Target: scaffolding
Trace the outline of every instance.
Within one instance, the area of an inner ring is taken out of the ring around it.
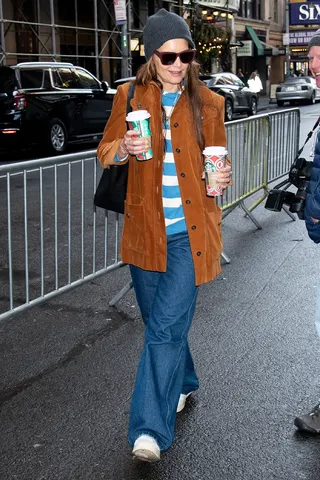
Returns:
[[[67,61],[86,68],[102,80],[106,80],[111,84],[116,78],[130,76],[135,73],[140,64],[144,62],[144,52],[141,38],[143,27],[148,16],[163,7],[181,14],[182,3],[177,0],[170,1],[152,0],[128,0],[126,4],[127,18],[127,23],[123,25],[116,24],[113,0],[0,0],[0,65],[13,65],[22,61]]]

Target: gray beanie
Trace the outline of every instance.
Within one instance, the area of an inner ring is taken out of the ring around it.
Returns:
[[[313,46],[320,46],[320,29],[318,29],[314,34],[310,40],[308,44],[308,50]]]
[[[150,59],[154,52],[156,50],[169,40],[182,38],[188,41],[190,47],[194,49],[195,46],[191,36],[191,33],[187,24],[183,18],[176,14],[168,11],[164,9],[160,9],[157,13],[149,17],[143,30],[143,35],[145,54],[147,61]]]

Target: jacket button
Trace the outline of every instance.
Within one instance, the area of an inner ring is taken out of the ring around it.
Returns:
[[[128,213],[126,213],[126,217],[129,218],[130,218],[130,214]]]
[[[201,252],[197,252],[197,256],[201,256]]]
[[[180,125],[177,123],[175,123],[174,126],[176,128]]]
[[[181,173],[180,176],[184,178],[185,177],[185,173]]]
[[[177,153],[180,153],[180,149],[178,147],[176,150]]]
[[[186,204],[190,204],[192,202],[190,200],[186,200]]]
[[[190,228],[193,230],[197,229],[196,228],[196,226],[194,225]]]
[[[141,104],[137,104],[137,108],[141,109],[142,107],[142,105]]]

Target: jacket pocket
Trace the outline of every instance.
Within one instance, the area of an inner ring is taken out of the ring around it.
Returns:
[[[125,201],[124,224],[122,238],[123,243],[132,250],[141,253],[146,254],[145,228],[145,212],[143,204],[131,204]]]

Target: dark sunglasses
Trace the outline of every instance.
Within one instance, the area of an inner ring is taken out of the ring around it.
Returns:
[[[191,63],[194,59],[195,58],[196,50],[192,49],[188,49],[183,51],[179,53],[171,52],[160,52],[156,50],[154,53],[159,57],[162,64],[163,65],[167,66],[172,65],[176,61],[177,57],[179,57],[182,63],[187,64]]]

